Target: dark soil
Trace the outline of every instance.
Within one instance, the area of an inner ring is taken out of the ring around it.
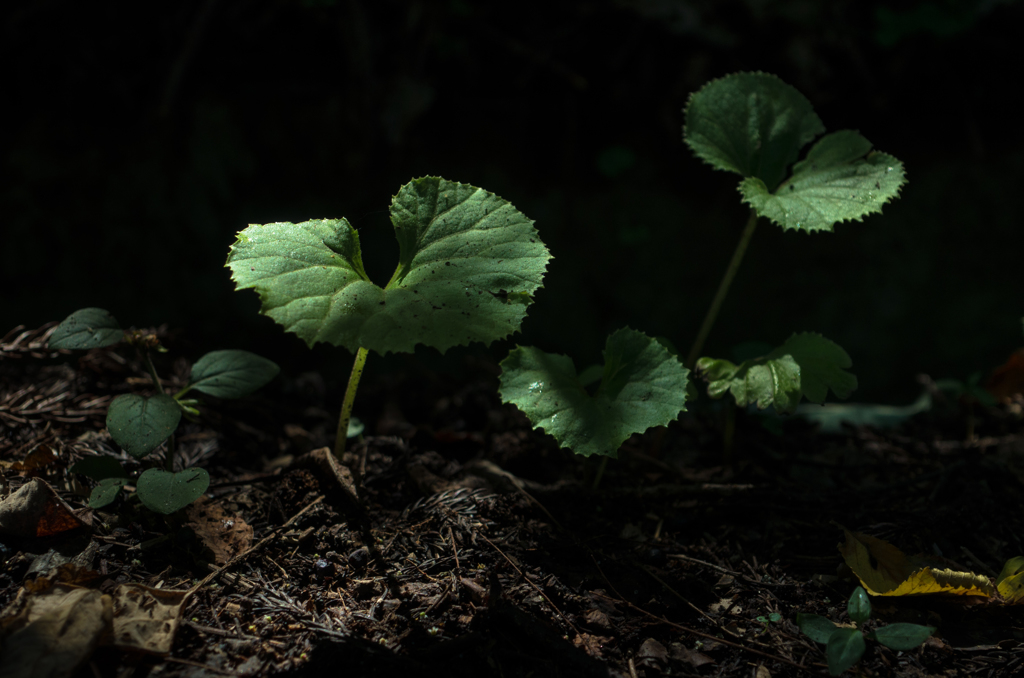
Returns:
[[[85,507],[91,482],[67,469],[86,455],[119,455],[134,473],[145,467],[120,453],[103,428],[106,406],[117,393],[148,393],[149,385],[127,348],[104,349],[76,355],[45,350],[42,331],[8,333],[0,352],[0,453],[6,497],[34,476],[48,481],[91,527],[70,536],[4,540],[0,606],[6,607],[24,586],[69,559],[95,574],[90,585],[104,590],[123,581],[190,591],[170,655],[129,654],[101,645],[77,676],[366,675],[403,676],[788,676],[827,675],[823,648],[798,631],[796,613],[816,613],[846,623],[845,602],[856,585],[837,550],[844,527],[887,540],[905,552],[941,555],[957,567],[995,578],[1006,559],[1024,554],[1024,431],[1018,402],[976,412],[975,438],[965,443],[966,417],[957,407],[937,408],[890,432],[858,427],[827,437],[802,420],[785,418],[773,433],[761,418],[737,411],[733,458],[724,455],[721,409],[699,401],[673,425],[634,437],[609,461],[596,491],[591,488],[600,463],[563,450],[497,396],[497,365],[468,363],[462,381],[429,373],[364,382],[355,411],[368,427],[342,460],[356,477],[356,498],[332,472],[327,455],[308,454],[331,444],[341,394],[328,391],[320,374],[284,375],[246,401],[205,401],[198,422],[183,422],[176,437],[179,466],[203,466],[213,479],[197,510],[167,519],[142,509],[132,496],[95,512]],[[1020,607],[956,597],[874,598],[878,619],[936,625],[938,633],[920,649],[898,653],[871,643],[857,671],[876,676],[1011,676],[1022,669],[1024,618]],[[177,390],[187,379],[187,365],[167,363],[167,388]],[[198,530],[200,513],[235,529],[218,537]]]

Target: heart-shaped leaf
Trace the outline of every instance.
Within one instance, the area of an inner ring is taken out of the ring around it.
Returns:
[[[146,471],[140,476],[136,484],[137,494],[143,505],[157,513],[170,514],[190,504],[201,496],[209,486],[210,480],[207,471],[201,468],[192,468],[176,473],[154,468]]]
[[[129,480],[125,477],[107,477],[100,481],[93,489],[90,495],[89,504],[90,508],[101,508],[110,504],[115,500],[123,487]]]
[[[189,387],[216,397],[228,399],[239,398],[248,394],[269,382],[278,374],[279,368],[274,362],[250,352],[242,350],[220,350],[205,354],[193,366]]]
[[[107,310],[89,307],[75,311],[59,324],[49,338],[48,345],[50,349],[70,349],[83,350],[114,345],[123,339],[123,332],[115,318]]]
[[[227,260],[238,289],[254,288],[262,300],[262,312],[311,345],[322,340],[355,351],[361,346],[378,352],[412,352],[418,343],[441,350],[478,341],[489,343],[518,330],[535,291],[539,288],[550,256],[530,221],[506,201],[480,188],[427,176],[404,185],[391,203],[391,218],[400,247],[399,264],[391,280],[382,288],[372,283],[363,269],[358,234],[346,219],[252,225],[240,232]]]
[[[571,359],[563,355],[549,354],[532,347],[517,347],[501,362],[500,393],[504,402],[513,403],[524,412],[536,428],[542,428],[561,444],[584,456],[596,454],[616,457],[618,448],[631,434],[645,431],[650,427],[669,423],[685,410],[686,392],[689,371],[657,341],[635,330],[623,328],[609,336],[603,353],[605,361],[601,382],[592,397],[585,389]]]
[[[150,453],[173,433],[181,419],[181,410],[177,402],[170,396],[163,394],[147,397],[134,394],[119,395],[110,404],[107,415],[106,424],[112,438],[129,454],[137,458],[141,458]]]
[[[773,75],[758,72],[732,74],[708,83],[690,96],[685,110],[684,141],[698,157],[717,169],[729,171],[748,177],[756,177],[769,187],[776,187],[786,175],[786,170],[796,159],[801,148],[826,130],[808,100],[800,92]]]
[[[745,361],[739,365],[723,360],[704,357],[697,362],[697,370],[709,381],[708,392],[711,397],[719,398],[729,391],[741,408],[755,402],[760,410],[772,404],[779,413],[794,412],[802,396],[815,403],[823,403],[830,388],[839,398],[846,398],[857,387],[856,377],[844,371],[852,365],[849,355],[836,344],[815,333],[802,333],[793,335],[780,347],[763,357]]]
[[[850,220],[861,221],[865,215],[882,211],[882,206],[897,196],[906,179],[902,163],[890,155],[871,151],[871,143],[855,131],[845,130],[826,135],[813,146],[805,159],[794,166],[792,175],[772,193],[760,178],[752,177],[741,182],[739,189],[745,200],[762,216],[769,218],[785,230],[796,229],[808,232],[822,230],[831,232],[835,223]]]

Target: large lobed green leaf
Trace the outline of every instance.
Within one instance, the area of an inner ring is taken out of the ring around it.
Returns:
[[[631,435],[674,420],[685,408],[689,371],[658,342],[635,330],[623,328],[610,335],[603,353],[605,361],[600,384],[592,397],[585,389],[571,359],[563,355],[549,354],[532,347],[516,347],[501,364],[500,393],[504,402],[513,403],[524,412],[536,428],[542,428],[562,445],[585,457],[596,454],[616,457],[618,448]]]
[[[813,146],[804,160],[794,165],[792,175],[773,192],[769,191],[765,183],[756,177],[747,178],[738,186],[743,198],[759,215],[770,219],[785,230],[831,231],[836,223],[851,220],[861,221],[864,216],[882,211],[882,206],[897,196],[906,179],[902,163],[890,155],[871,151],[871,143],[855,131],[845,130],[825,135]]]
[[[529,219],[500,197],[478,188],[429,176],[404,185],[393,199],[390,214],[400,248],[399,264],[391,280],[383,289],[370,281],[363,268],[357,232],[346,219],[252,225],[240,232],[226,262],[239,289],[254,288],[262,299],[262,312],[311,345],[322,340],[355,351],[361,346],[379,352],[412,352],[418,343],[444,351],[450,347],[478,341],[489,343],[517,331],[542,280],[550,255]]]
[[[797,158],[800,148],[825,131],[824,125],[815,113],[811,104],[800,92],[774,75],[757,72],[732,74],[708,83],[690,96],[685,110],[684,141],[698,157],[718,169],[734,172],[745,177],[756,177],[769,187],[777,186],[786,175],[786,170]]]
[[[848,354],[836,344],[815,333],[793,334],[783,345],[762,357],[745,361],[738,366],[727,360],[704,357],[697,362],[697,370],[709,381],[708,392],[712,398],[719,398],[729,391],[741,408],[754,402],[760,410],[772,405],[780,413],[794,412],[802,397],[814,403],[823,403],[830,388],[839,398],[845,399],[857,386],[857,378],[843,370],[853,365]]]

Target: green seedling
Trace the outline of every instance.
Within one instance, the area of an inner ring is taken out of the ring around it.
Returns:
[[[780,413],[793,413],[802,399],[822,404],[829,390],[844,399],[856,388],[856,377],[844,371],[853,364],[843,348],[814,333],[796,334],[768,354],[737,364],[712,358],[697,359],[749,244],[759,217],[766,217],[786,230],[831,231],[836,222],[862,219],[896,196],[905,179],[902,164],[891,156],[871,151],[871,144],[855,131],[840,131],[820,138],[801,161],[796,162],[800,149],[825,130],[806,98],[774,76],[761,73],[740,73],[713,81],[691,96],[685,114],[684,139],[697,156],[717,168],[743,175],[739,188],[744,201],[753,207],[746,227],[684,366],[679,364],[669,341],[652,339],[632,330],[621,330],[608,338],[604,366],[590,367],[578,375],[570,359],[519,346],[502,362],[501,397],[522,409],[536,428],[543,428],[563,446],[585,456],[596,454],[615,457],[617,448],[630,434],[668,423],[684,411],[686,398],[693,395],[686,368],[695,367],[709,383],[709,395],[716,399],[729,392],[738,406],[774,407]],[[729,454],[732,426],[726,425],[726,450]],[[601,382],[592,394],[586,388],[600,377]]]
[[[781,613],[773,612],[766,616],[763,615],[756,617],[756,621],[762,624],[763,628],[760,634],[767,632],[769,624],[781,621],[782,617]]]
[[[797,613],[797,623],[802,632],[816,642],[826,644],[826,653],[830,675],[837,676],[854,665],[863,655],[866,649],[866,640],[874,640],[891,649],[899,651],[908,651],[922,646],[937,628],[908,623],[895,623],[865,632],[861,628],[871,616],[871,606],[869,598],[863,587],[858,586],[847,601],[847,612],[855,628],[840,627],[825,617],[813,614]]]
[[[779,412],[793,412],[802,397],[820,404],[829,388],[842,399],[856,387],[856,378],[841,371],[851,365],[849,357],[841,348],[816,334],[793,335],[785,344],[765,356],[739,365],[699,356],[749,244],[759,218],[763,216],[784,229],[807,232],[832,231],[835,224],[881,211],[883,205],[897,196],[906,179],[902,163],[890,155],[873,151],[871,143],[856,131],[844,130],[820,136],[802,160],[796,161],[802,148],[826,130],[805,96],[773,75],[763,73],[738,73],[710,82],[691,96],[685,109],[684,140],[696,156],[718,170],[730,171],[743,177],[738,187],[743,202],[751,206],[749,219],[685,362],[710,381],[709,394],[716,398],[730,392],[739,406],[753,401],[761,410],[773,404]],[[779,270],[788,266],[779,262]]]
[[[173,435],[182,417],[198,417],[197,400],[184,397],[192,390],[225,399],[240,398],[269,382],[280,371],[276,364],[250,352],[239,350],[224,350],[207,353],[194,364],[188,385],[174,395],[166,393],[151,359],[151,351],[166,352],[154,334],[133,330],[123,331],[115,318],[107,311],[97,308],[85,308],[71,314],[55,329],[49,341],[49,348],[60,349],[86,350],[114,345],[123,341],[137,350],[157,393],[151,396],[128,394],[117,396],[109,406],[106,419],[107,428],[113,440],[129,455],[141,460],[169,440],[165,469],[151,468],[143,472],[135,483],[137,496],[144,506],[158,513],[170,514],[190,504],[206,491],[210,477],[204,469],[195,467],[174,473]],[[131,482],[127,473],[118,461],[109,457],[89,457],[75,464],[70,470],[85,475],[99,482],[91,493],[89,505],[94,508],[106,506],[116,499],[124,485]]]
[[[368,353],[412,352],[418,343],[440,350],[477,341],[489,344],[518,330],[542,281],[550,255],[531,221],[502,198],[479,188],[434,177],[424,177],[405,184],[391,202],[390,216],[399,244],[399,263],[385,287],[374,284],[363,269],[358,232],[345,218],[251,225],[239,233],[226,261],[238,289],[255,289],[262,302],[262,312],[310,345],[323,341],[347,349],[356,355],[339,417],[334,453],[341,458],[355,396]]]

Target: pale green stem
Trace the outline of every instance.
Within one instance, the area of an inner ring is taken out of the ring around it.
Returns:
[[[362,374],[368,354],[368,348],[360,347],[357,352],[349,380],[341,410],[336,436],[334,451],[335,457],[340,460],[345,450],[348,429],[356,393]]]
[[[693,369],[723,303],[732,281],[735,276],[756,227],[758,216],[755,211],[751,210],[750,216],[728,267],[705,317],[703,323],[686,360],[686,365],[689,369]]]

